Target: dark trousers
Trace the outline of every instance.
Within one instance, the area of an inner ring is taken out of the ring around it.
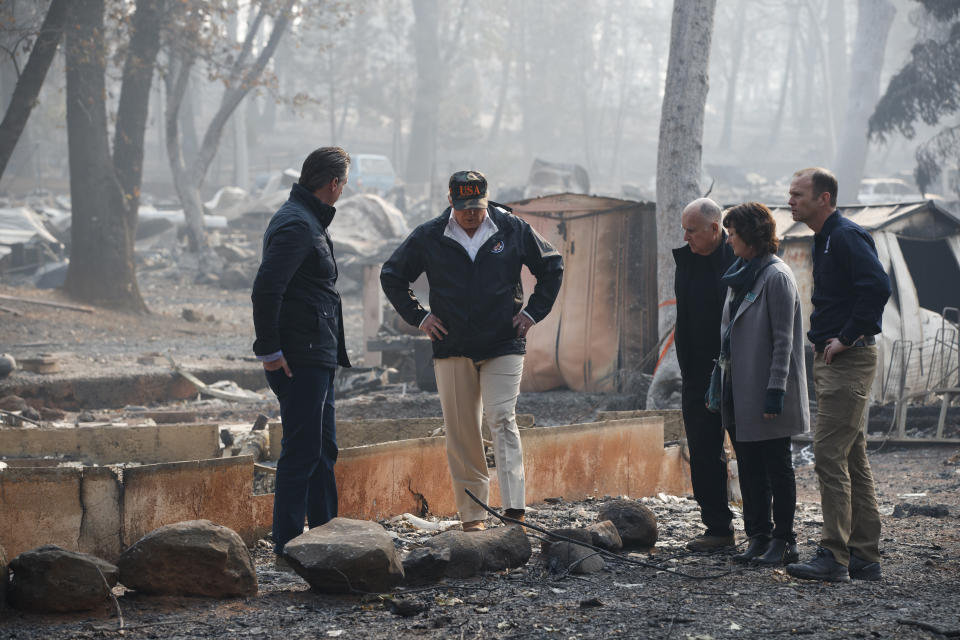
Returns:
[[[720,416],[706,410],[704,397],[712,368],[711,362],[711,369],[706,370],[702,380],[692,383],[684,376],[682,391],[682,412],[690,459],[691,482],[695,499],[700,507],[702,520],[707,529],[706,535],[725,536],[732,533],[732,513],[728,505],[726,456],[723,448],[724,434]]]
[[[335,428],[334,383],[335,368],[290,366],[294,377],[288,377],[282,369],[265,372],[267,381],[279,400],[283,432],[281,453],[277,465],[273,520],[274,551],[280,553],[287,542],[303,533],[305,516],[310,528],[322,525],[337,516],[338,500],[334,469],[338,453]]]
[[[745,442],[738,441],[730,434],[736,452],[740,486],[743,500],[743,515],[745,531],[748,537],[765,536],[796,542],[793,528],[796,505],[796,485],[791,453],[791,441],[789,437],[768,440]]]

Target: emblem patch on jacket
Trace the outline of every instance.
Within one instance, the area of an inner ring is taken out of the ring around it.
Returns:
[[[504,242],[500,239],[491,249],[491,253],[497,254],[502,252],[504,249]]]

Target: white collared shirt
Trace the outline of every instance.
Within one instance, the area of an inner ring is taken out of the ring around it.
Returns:
[[[457,222],[452,212],[444,232],[444,236],[448,237],[459,243],[467,252],[471,261],[475,261],[478,251],[487,240],[499,230],[491,218],[488,211],[472,238]],[[536,325],[536,320],[525,310],[520,311]],[[420,322],[419,327],[421,327],[428,317],[433,314],[429,313]]]
[[[444,231],[444,236],[451,238],[460,244],[467,252],[472,262],[475,261],[477,253],[482,245],[499,230],[491,218],[488,212],[485,215],[483,220],[471,238],[464,229],[458,224],[452,211],[447,225]]]

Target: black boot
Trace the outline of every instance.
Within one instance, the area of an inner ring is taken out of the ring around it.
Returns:
[[[832,552],[822,547],[818,547],[815,558],[803,563],[793,563],[788,565],[786,569],[787,573],[796,578],[811,580],[820,580],[830,582],[849,582],[850,578],[847,567],[837,562]]]
[[[881,567],[879,562],[870,562],[861,558],[851,550],[850,559],[848,570],[851,579],[865,580],[874,581],[882,579]]]
[[[746,563],[763,555],[770,543],[770,537],[763,535],[759,535],[750,538],[747,549],[742,553],[734,555],[733,557],[734,561]]]
[[[796,543],[791,541],[779,538],[774,538],[771,542],[764,554],[754,559],[754,562],[761,565],[785,565],[795,563],[799,560],[799,555]]]

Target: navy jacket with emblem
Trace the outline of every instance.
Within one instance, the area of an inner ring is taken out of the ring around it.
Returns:
[[[253,316],[256,338],[253,348],[256,355],[267,355],[281,351],[289,364],[322,367],[350,366],[345,346],[340,296],[335,286],[338,274],[331,241],[327,229],[335,214],[335,208],[322,202],[300,184],[294,184],[289,198],[272,217],[264,234],[262,259],[252,290]]]
[[[879,261],[876,247],[870,233],[835,210],[825,221],[819,233],[814,235],[812,311],[808,339],[816,345],[836,336],[847,347],[861,336],[873,336],[881,332],[883,311],[892,291],[889,277]]]
[[[508,207],[491,202],[486,212],[499,229],[481,246],[474,262],[458,242],[444,235],[451,213],[450,207],[439,216],[417,227],[396,250],[381,270],[381,284],[386,295],[403,319],[417,327],[428,313],[419,303],[409,285],[425,272],[430,286],[429,311],[439,318],[449,333],[441,340],[433,341],[434,358],[462,356],[478,361],[509,354],[525,354],[526,339],[517,337],[512,318],[523,309],[538,323],[548,314],[558,294],[562,280],[563,262],[561,255],[523,220],[512,214]],[[538,281],[524,309],[520,274],[524,264]]]

